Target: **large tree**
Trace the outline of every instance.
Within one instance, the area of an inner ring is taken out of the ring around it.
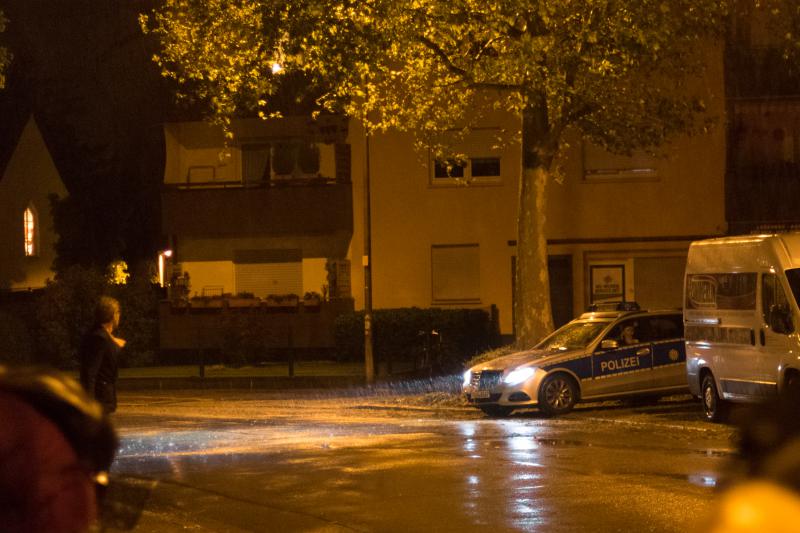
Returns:
[[[166,0],[161,10],[142,18],[143,29],[156,33],[164,46],[157,58],[164,75],[177,80],[187,96],[208,102],[212,117],[223,124],[243,108],[263,112],[283,73],[301,69],[325,91],[319,103],[328,109],[346,113],[363,121],[370,132],[393,128],[412,131],[424,142],[440,144],[443,132],[468,128],[480,122],[479,102],[515,113],[520,117],[521,171],[519,186],[515,323],[518,343],[528,345],[552,329],[545,228],[547,189],[569,130],[618,154],[657,147],[675,135],[692,133],[705,128],[703,95],[693,95],[684,82],[703,72],[703,51],[724,29],[726,0]]]

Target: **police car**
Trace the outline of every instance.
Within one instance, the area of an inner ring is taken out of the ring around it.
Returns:
[[[515,353],[475,365],[464,373],[463,391],[468,401],[490,416],[504,416],[519,408],[537,407],[548,415],[566,414],[580,401],[642,396],[654,397],[688,391],[685,363],[686,359],[681,310],[643,311],[633,301],[613,305],[613,310],[595,307],[552,333],[532,349]]]

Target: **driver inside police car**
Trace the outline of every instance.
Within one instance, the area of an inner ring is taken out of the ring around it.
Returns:
[[[620,345],[630,345],[637,344],[640,342],[636,337],[636,323],[628,323],[623,326],[620,336]]]

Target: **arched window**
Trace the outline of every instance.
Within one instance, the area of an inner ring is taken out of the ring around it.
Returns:
[[[35,209],[31,204],[24,211],[23,219],[24,239],[24,246],[25,256],[34,256],[38,254],[38,247],[37,243],[38,231],[38,218]]]

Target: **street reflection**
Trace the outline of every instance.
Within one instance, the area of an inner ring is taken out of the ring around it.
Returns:
[[[465,472],[466,497],[463,503],[464,512],[470,515],[475,524],[482,524],[489,516],[495,522],[503,516],[509,529],[532,531],[544,527],[544,510],[538,493],[542,488],[543,466],[540,455],[540,446],[536,436],[542,429],[529,421],[503,420],[486,420],[477,422],[463,422],[458,424],[459,432],[463,437],[462,449],[469,458],[479,458],[483,455],[496,458],[491,466],[482,461],[471,463],[470,471]],[[504,487],[505,495],[487,493],[485,487]],[[506,504],[504,513],[498,513],[496,505],[498,500]],[[501,450],[502,461],[497,461],[497,455],[491,450]],[[498,483],[504,478],[506,483]],[[482,479],[481,473],[487,478]]]
[[[695,485],[703,487],[716,487],[718,481],[716,475],[700,474],[694,474],[688,476],[689,482]]]
[[[513,470],[508,477],[511,481],[507,515],[510,522],[511,527],[529,531],[535,530],[544,524],[543,516],[544,512],[543,505],[537,494],[542,485],[532,484],[532,480],[540,479],[542,470],[540,447],[536,437],[542,428],[528,422],[507,421],[504,425],[506,436],[506,443],[508,463],[512,465]]]

